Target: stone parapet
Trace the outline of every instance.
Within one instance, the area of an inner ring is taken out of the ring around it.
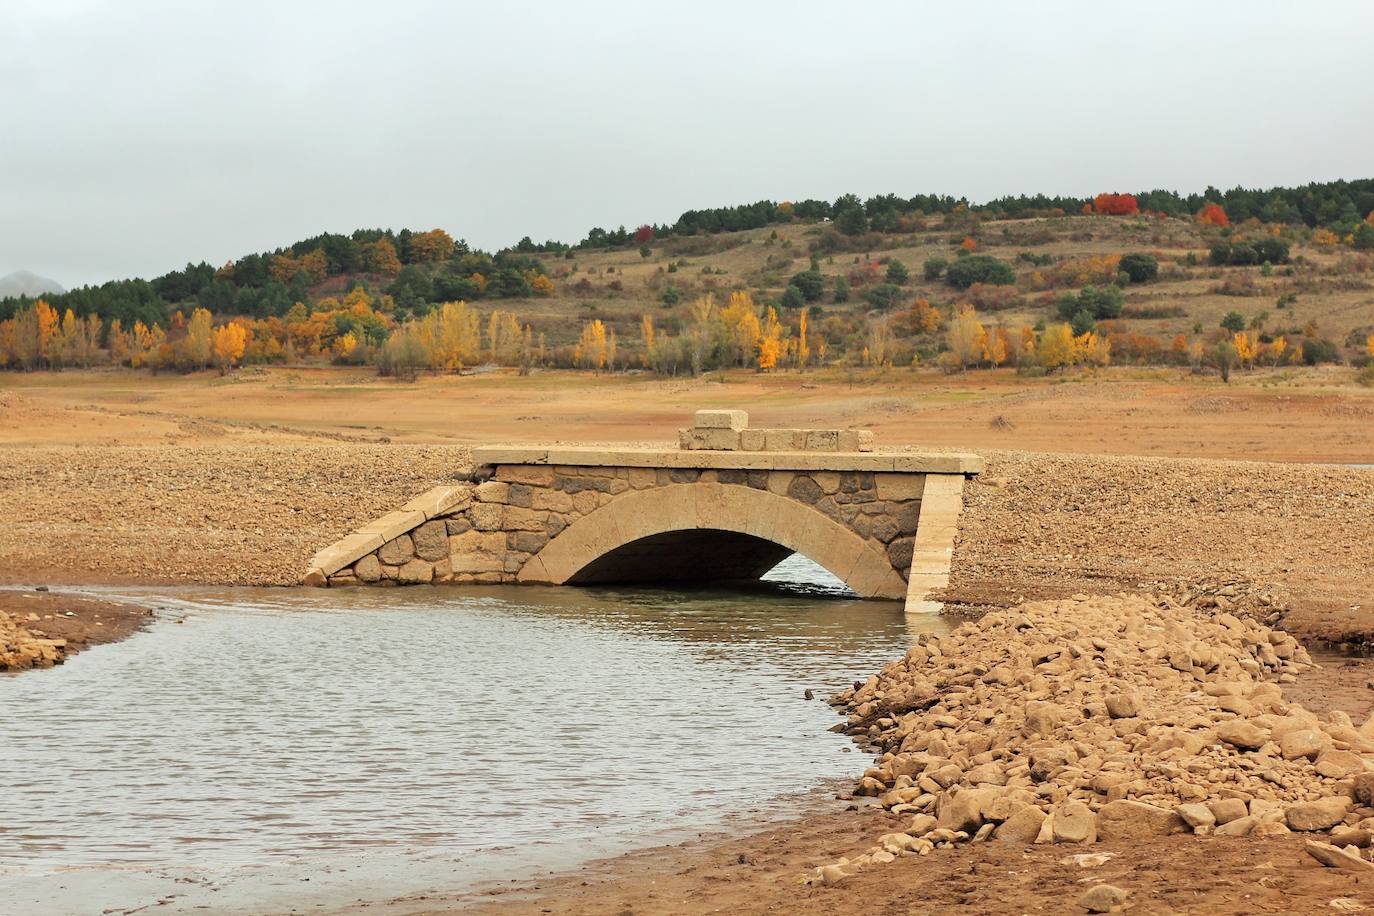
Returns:
[[[740,410],[702,410],[695,413],[693,426],[679,429],[679,449],[691,451],[807,452],[869,452],[873,451],[874,435],[869,429],[823,429],[749,428],[747,412]]]
[[[511,445],[482,447],[473,450],[473,460],[480,465],[573,465],[652,468],[810,470],[953,474],[976,475],[983,470],[980,456],[967,453],[779,451],[752,452],[673,449],[669,448]]]

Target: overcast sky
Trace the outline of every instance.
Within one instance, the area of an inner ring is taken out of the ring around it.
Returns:
[[[941,192],[981,199],[1012,193],[1258,186],[1374,176],[1374,98],[1369,75],[1374,2],[994,2],[970,3],[702,2],[321,2],[156,2],[152,0],[0,0],[0,275],[23,267],[70,285],[138,275],[151,277],[192,260],[224,261],[326,231],[373,227],[441,228],[491,250],[524,236],[575,241],[590,227],[673,221],[683,209],[771,199]]]

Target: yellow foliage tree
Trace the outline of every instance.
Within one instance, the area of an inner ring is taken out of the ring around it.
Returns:
[[[513,313],[501,310],[491,312],[488,322],[488,348],[490,360],[499,365],[512,366],[518,364],[520,357],[522,330],[519,321]]]
[[[1071,327],[1067,323],[1051,324],[1040,337],[1037,354],[1040,364],[1050,370],[1058,369],[1074,364],[1076,356],[1074,337]]]
[[[1008,354],[1008,339],[1004,327],[999,325],[990,333],[984,333],[983,357],[992,367],[996,368],[1006,361]]]
[[[610,353],[610,343],[604,323],[598,319],[584,324],[578,341],[574,348],[574,360],[579,365],[597,372],[606,367]]]
[[[349,331],[335,338],[330,348],[333,355],[336,360],[345,360],[356,350],[357,344],[357,339],[353,332]]]
[[[481,347],[480,315],[463,301],[445,303],[424,317],[420,331],[420,338],[425,350],[429,368],[459,371],[466,365],[470,365],[480,357]]]
[[[1280,335],[1273,338],[1266,348],[1266,353],[1270,356],[1272,366],[1277,366],[1283,359],[1287,349],[1287,342],[1285,337]],[[1374,355],[1374,349],[1371,349],[1371,355]],[[1370,340],[1374,340],[1374,335],[1372,335]]]
[[[769,307],[762,327],[762,331],[757,344],[757,366],[760,371],[767,371],[776,368],[784,351],[783,329],[774,308]]]
[[[210,312],[203,308],[196,308],[186,326],[186,335],[181,344],[184,364],[189,368],[205,369],[209,364],[213,354],[212,318]]]
[[[1109,339],[1092,331],[1077,336],[1073,339],[1074,361],[1096,366],[1106,366],[1110,361],[1110,353],[1111,345]]]
[[[1256,354],[1256,341],[1252,341],[1247,333],[1243,331],[1233,334],[1232,342],[1235,348],[1238,361],[1245,367],[1249,368],[1253,366],[1253,362]]]
[[[986,333],[983,325],[978,321],[975,308],[969,304],[961,304],[956,307],[954,316],[946,333],[946,342],[953,361],[957,363],[962,371],[966,371],[967,366],[978,361],[982,358]]]
[[[553,295],[555,291],[555,285],[549,277],[541,273],[534,276],[530,283],[534,295],[542,297],[548,297]]]
[[[795,349],[796,361],[796,366],[799,371],[805,368],[809,359],[811,350],[808,339],[808,311],[804,307],[800,312],[797,344]]]
[[[222,373],[240,360],[244,353],[248,337],[247,329],[239,322],[231,322],[214,330],[212,346],[214,360]]]

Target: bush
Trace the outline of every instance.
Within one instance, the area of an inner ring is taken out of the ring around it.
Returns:
[[[1283,264],[1288,262],[1290,253],[1288,244],[1279,239],[1267,238],[1249,242],[1222,242],[1212,246],[1209,252],[1209,262],[1215,266],[1236,266],[1257,265],[1266,262],[1273,264]]]
[[[1304,363],[1309,366],[1315,366],[1321,363],[1340,363],[1340,353],[1335,343],[1327,339],[1305,338],[1302,345],[1302,358]]]
[[[824,276],[817,270],[813,268],[793,275],[789,282],[789,288],[797,288],[807,302],[813,302],[818,300],[822,297],[824,289]]]
[[[666,306],[674,306],[679,302],[681,297],[680,293],[676,287],[670,284],[664,291],[661,296],[661,302]]]
[[[834,302],[839,303],[843,303],[848,301],[850,296],[851,288],[850,281],[845,277],[841,276],[836,278],[834,286]]]
[[[647,244],[641,244],[638,250],[642,258],[649,258],[652,254],[652,248]]]
[[[1112,285],[1102,287],[1086,286],[1077,294],[1068,293],[1060,297],[1056,304],[1058,315],[1061,320],[1072,321],[1080,311],[1087,312],[1094,320],[1109,320],[1119,318],[1123,312],[1124,296],[1119,287]]]
[[[939,279],[944,272],[948,264],[947,259],[937,257],[928,259],[923,263],[923,276],[926,281],[933,281]]]
[[[890,283],[876,284],[867,290],[864,295],[865,300],[875,308],[888,309],[900,302],[904,295],[903,290],[899,286]]]
[[[806,297],[802,290],[796,285],[789,285],[784,292],[781,299],[781,304],[784,308],[793,309],[798,309],[804,306],[806,301]]]
[[[1131,283],[1142,283],[1152,281],[1158,277],[1158,259],[1152,255],[1141,253],[1130,253],[1122,256],[1119,265],[1120,270],[1127,275]]]
[[[893,259],[888,263],[886,271],[886,279],[888,283],[899,285],[906,283],[909,278],[909,272],[906,266],[899,260]]]
[[[987,255],[972,255],[961,259],[947,267],[945,274],[946,282],[958,289],[966,289],[974,283],[988,283],[1000,285],[1007,285],[1015,282],[1015,272],[1008,263]]]
[[[1231,310],[1224,315],[1219,325],[1222,328],[1233,333],[1238,333],[1245,329],[1246,324],[1244,316],[1239,311]]]

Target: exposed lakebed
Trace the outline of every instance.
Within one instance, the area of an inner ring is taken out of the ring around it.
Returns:
[[[154,625],[127,642],[87,651],[58,669],[0,680],[0,712],[7,744],[0,780],[8,809],[0,822],[0,889],[5,899],[52,912],[129,909],[165,900],[164,907],[259,911],[464,888],[480,881],[511,879],[720,825],[724,817],[863,769],[847,738],[826,731],[837,719],[821,698],[904,652],[913,634],[898,604],[850,601],[821,584],[736,591],[589,589],[166,590],[134,596],[162,609]],[[789,560],[780,576],[815,581],[806,564]]]

